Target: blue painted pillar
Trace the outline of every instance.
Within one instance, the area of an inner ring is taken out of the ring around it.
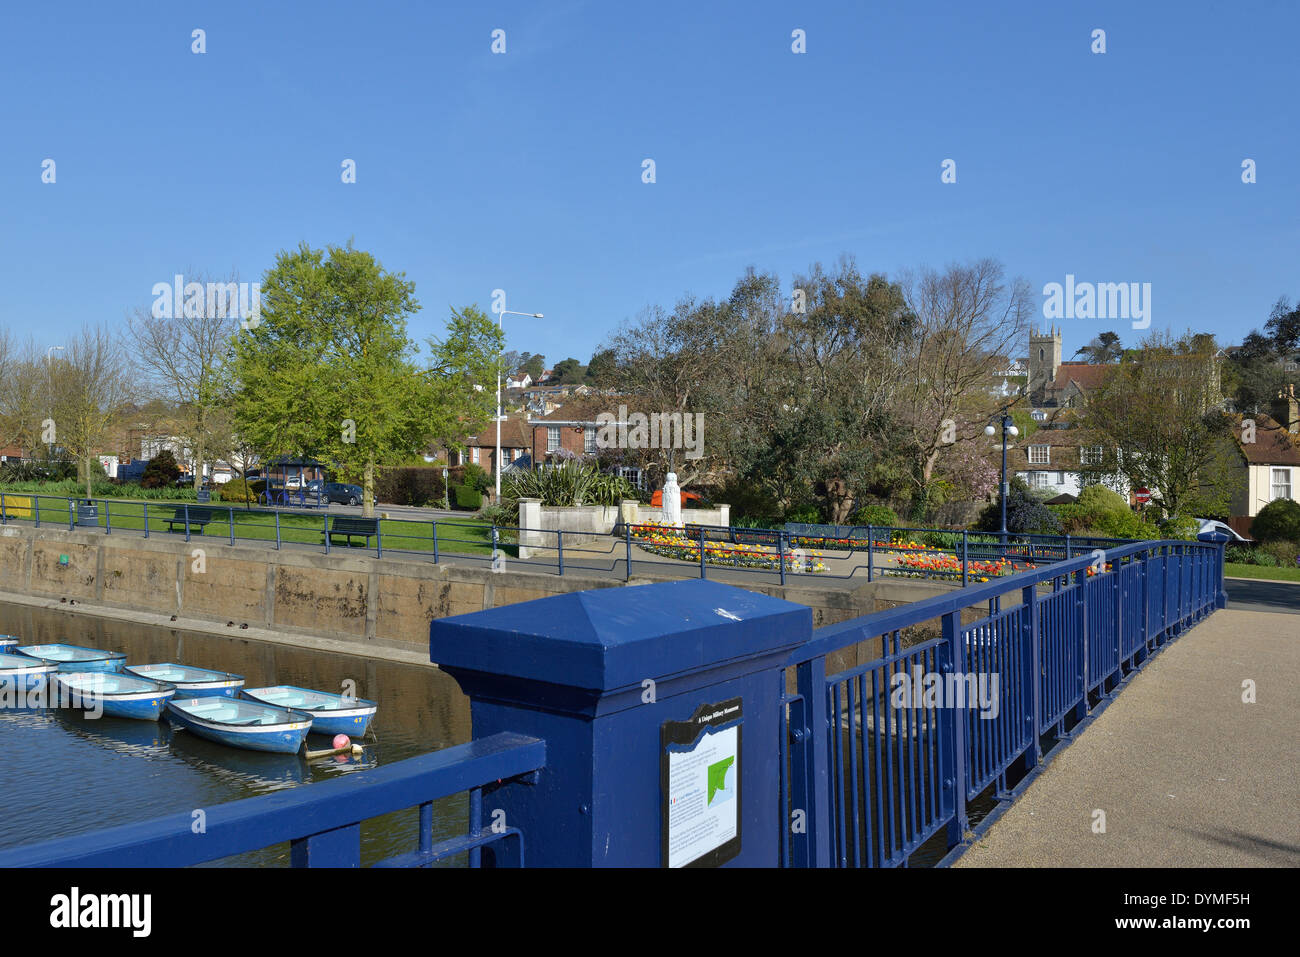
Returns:
[[[777,867],[785,818],[779,764],[784,663],[792,650],[812,637],[811,608],[712,581],[693,580],[570,593],[431,622],[430,658],[454,677],[470,699],[475,738],[509,730],[545,739],[546,765],[534,783],[511,783],[484,790],[481,825],[521,828],[529,866],[664,866],[669,841],[676,863]],[[712,835],[704,840],[689,840],[690,820]],[[737,836],[726,840],[728,820],[735,821]],[[727,746],[738,751],[728,764]],[[668,816],[678,824],[668,835]]]

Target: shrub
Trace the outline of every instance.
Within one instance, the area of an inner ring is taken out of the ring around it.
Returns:
[[[785,513],[785,522],[805,524],[824,524],[824,517],[821,509],[818,505],[810,503],[792,508]]]
[[[894,510],[884,505],[871,504],[859,507],[853,514],[851,518],[851,523],[860,526],[876,526],[897,527],[901,524],[897,515]]]
[[[485,492],[490,488],[494,487],[493,479],[488,474],[480,465],[471,463],[464,466],[463,483],[481,493]]]
[[[1121,495],[1104,485],[1100,484],[1094,484],[1086,487],[1079,494],[1077,504],[1090,512],[1129,510],[1128,504]]]
[[[477,510],[482,507],[482,495],[480,491],[468,484],[463,484],[454,487],[453,493],[456,506],[460,508]]]
[[[375,500],[390,504],[413,506],[438,505],[443,503],[445,491],[441,468],[427,467],[401,467],[386,469],[375,478]]]
[[[1278,567],[1277,559],[1271,554],[1259,548],[1254,555],[1254,564],[1263,567]]]
[[[1226,562],[1242,564],[1256,564],[1254,549],[1247,546],[1239,545],[1229,545],[1226,550],[1225,557]]]
[[[1196,540],[1199,529],[1199,523],[1192,516],[1174,516],[1160,523],[1159,531],[1162,538],[1192,541]]]
[[[774,527],[780,524],[778,517],[781,510],[779,504],[775,498],[756,483],[736,479],[732,479],[718,489],[713,500],[731,505],[732,524],[739,524],[743,521],[754,523],[743,527]]]
[[[219,486],[217,490],[217,497],[224,502],[244,504],[256,504],[259,494],[265,487],[265,482],[250,482],[245,479],[232,479],[231,481]],[[261,490],[255,487],[261,484]]]
[[[1137,539],[1148,540],[1162,537],[1159,529],[1146,521],[1137,513],[1126,508],[1121,511],[1107,511],[1096,514],[1092,520],[1093,527],[1105,537],[1123,539]]]
[[[1300,542],[1282,540],[1284,541],[1272,541],[1260,544],[1258,548],[1259,553],[1266,554],[1274,558],[1278,567],[1296,567],[1298,557],[1300,557]]]
[[[1034,495],[1022,479],[1017,478],[1012,480],[1007,502],[1007,528],[1010,533],[1062,534],[1062,525],[1056,514]],[[996,499],[984,508],[974,525],[978,530],[993,532],[1000,531],[1001,515],[1000,502]]]
[[[1258,542],[1283,541],[1300,541],[1300,503],[1289,499],[1277,499],[1265,506],[1254,519],[1251,526],[1251,534]]]
[[[518,526],[518,506],[516,501],[505,505],[486,505],[481,508],[475,517],[480,520],[499,526]],[[511,503],[514,507],[510,507]]]
[[[623,499],[638,499],[637,489],[625,479],[608,473],[602,473],[594,463],[570,459],[562,465],[513,473],[503,477],[502,500],[517,500],[521,498],[537,498],[546,506],[558,507],[580,505],[616,505]]]
[[[175,485],[180,474],[180,470],[171,451],[164,449],[155,455],[149,462],[145,469],[140,482],[141,488],[156,488]]]

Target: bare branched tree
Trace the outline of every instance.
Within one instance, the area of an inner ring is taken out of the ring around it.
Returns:
[[[238,278],[216,283],[205,277],[196,279],[206,290],[216,288],[222,296],[206,296],[201,308],[180,310],[180,315],[158,317],[151,308],[140,307],[129,320],[133,365],[143,392],[149,396],[162,398],[174,405],[178,436],[183,446],[194,451],[194,489],[201,487],[204,466],[211,456],[228,453],[231,444],[230,421],[219,413],[228,403],[223,371],[232,338],[238,328],[237,297],[231,293],[238,288]]]
[[[103,450],[111,438],[130,397],[129,367],[120,341],[106,326],[87,326],[70,343],[60,357],[51,364],[51,380],[53,387],[52,419],[55,425],[56,442],[75,458],[86,487],[87,498],[91,497],[96,454]]]

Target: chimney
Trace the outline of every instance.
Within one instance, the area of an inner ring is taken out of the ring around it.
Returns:
[[[1288,384],[1285,389],[1279,392],[1271,407],[1271,415],[1286,431],[1294,435],[1300,434],[1300,404],[1297,400],[1294,384]]]

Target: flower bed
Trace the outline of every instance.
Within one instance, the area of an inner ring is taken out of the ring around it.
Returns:
[[[644,550],[663,557],[696,563],[700,562],[700,543],[687,537],[683,529],[657,522],[649,522],[630,526],[631,540]],[[778,552],[766,546],[707,541],[703,543],[705,564],[779,571],[781,558]],[[797,574],[822,572],[826,570],[820,552],[800,549],[785,553],[785,569]]]
[[[898,568],[882,568],[880,573],[898,576],[949,579],[962,579],[962,564],[956,555],[927,549],[921,554],[906,554],[897,558]],[[993,578],[1025,570],[1033,570],[1037,567],[1032,564],[1017,564],[1006,559],[999,559],[994,561],[968,561],[967,566],[967,576],[969,581],[986,582]]]

